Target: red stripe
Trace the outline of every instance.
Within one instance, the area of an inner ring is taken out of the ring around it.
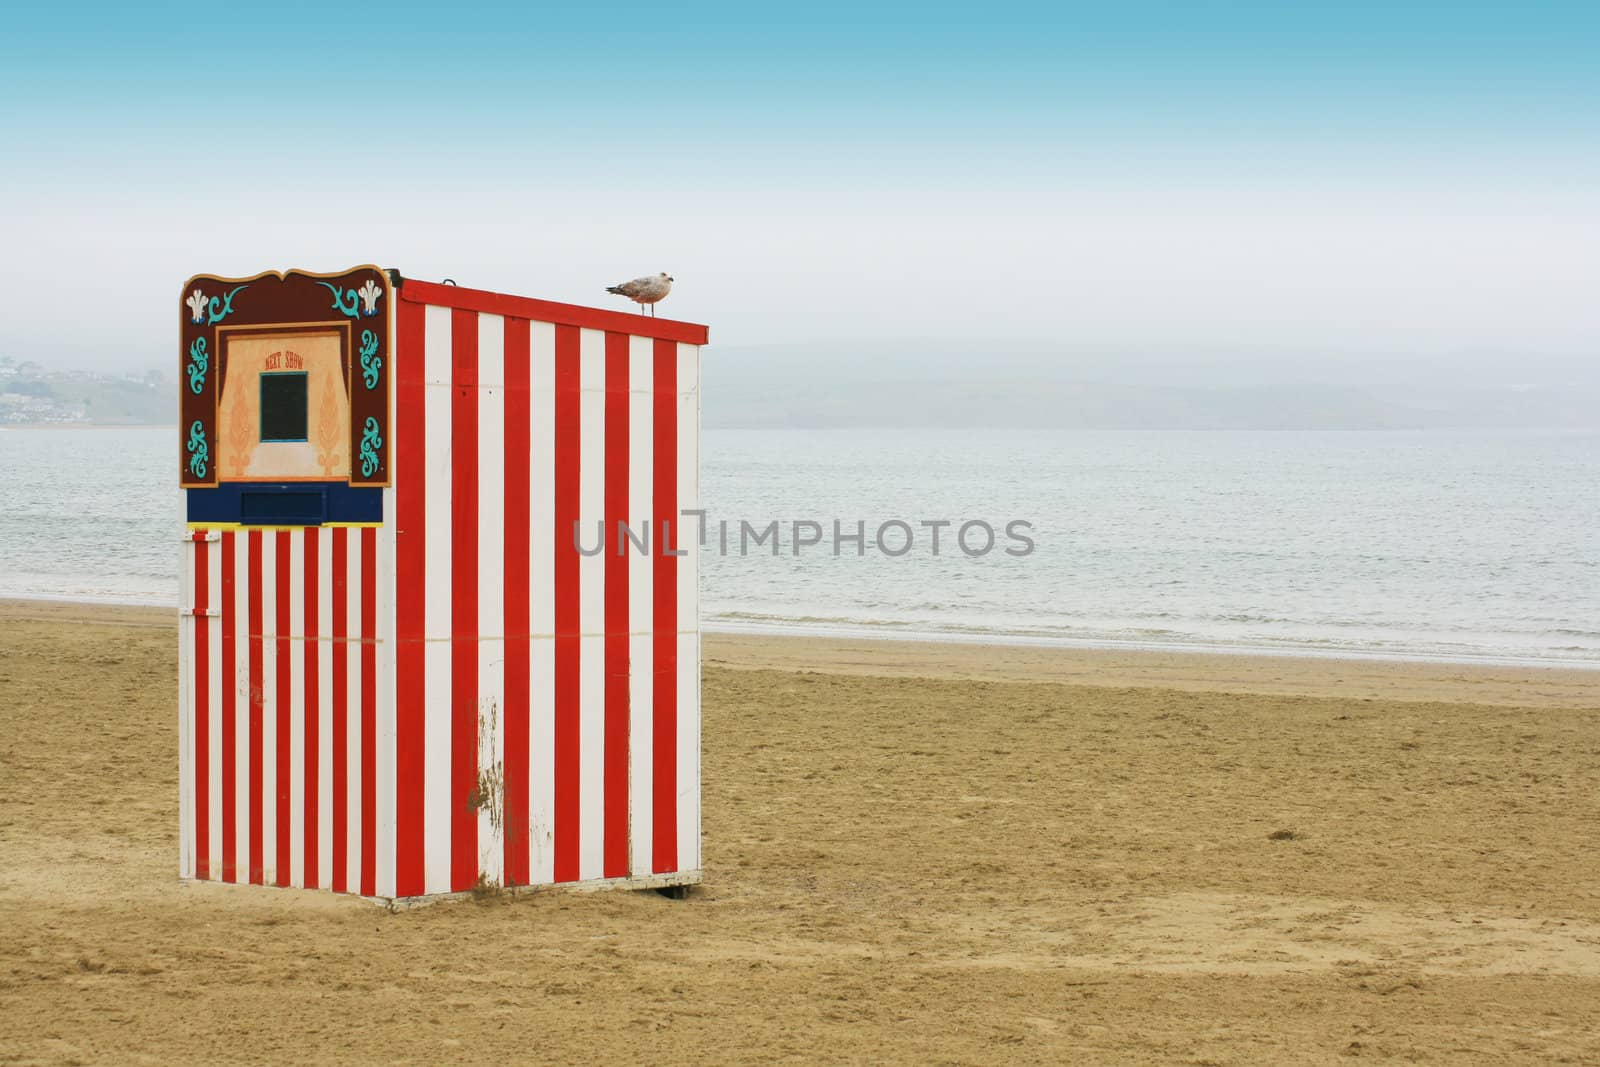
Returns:
[[[304,692],[305,700],[304,723],[304,885],[309,888],[320,888],[319,854],[320,707],[320,656],[318,619],[319,597],[319,531],[316,526],[304,529]]]
[[[625,534],[619,538],[619,523],[628,522],[629,457],[629,335],[608,332],[605,347],[605,468],[604,501],[605,522],[604,647],[604,811],[603,872],[605,877],[624,877],[628,874],[629,696],[629,559]]]
[[[526,885],[529,880],[529,785],[528,781],[530,692],[530,503],[531,383],[530,324],[525,318],[505,320],[504,541],[504,631],[505,635],[504,730],[504,877],[507,885]]]
[[[432,305],[551,323],[561,326],[578,327],[632,334],[697,345],[708,344],[708,328],[703,325],[640,315],[634,312],[608,310],[535,299],[468,288],[407,279],[397,294],[402,304]]]
[[[348,594],[347,528],[335,527],[332,531],[332,631],[331,638],[332,672],[332,856],[331,887],[335,892],[347,892],[348,836]]]
[[[579,879],[580,808],[580,694],[579,557],[572,540],[580,503],[580,330],[575,326],[558,325],[555,329],[555,365],[554,576],[555,659],[553,685],[554,707],[554,840],[553,877],[556,882],[571,882]]]
[[[655,873],[678,870],[677,845],[677,557],[663,554],[669,547],[676,548],[684,541],[678,510],[677,460],[678,454],[677,344],[657,339],[654,345],[653,494],[657,543],[653,571],[653,675],[652,860]]]
[[[292,757],[290,736],[291,718],[290,643],[290,531],[281,530],[276,533],[275,593],[276,597],[276,790],[276,844],[275,853],[276,885],[288,887],[291,863],[290,846],[291,763]]]
[[[478,873],[477,849],[478,721],[478,314],[458,309],[452,313],[452,429],[451,530],[452,605],[451,830],[451,887],[454,892],[472,888]]]
[[[424,356],[425,312],[421,304],[402,301],[397,306],[397,343],[395,347],[396,401],[395,419],[396,565],[395,616],[396,632],[396,895],[406,897],[424,893],[425,593],[426,567],[425,375]]]
[[[209,831],[210,824],[209,763],[210,711],[209,703],[210,655],[210,618],[200,614],[194,621],[194,698],[192,712],[194,723],[194,790],[196,879],[210,879]],[[208,543],[197,536],[194,548],[194,607],[198,612],[208,608],[209,586]]]
[[[377,708],[376,685],[376,597],[377,579],[376,528],[364,526],[361,530],[361,708],[361,896],[376,896],[376,730]]]
[[[223,882],[236,881],[236,763],[237,759],[236,642],[237,623],[235,583],[235,535],[233,531],[223,531],[221,537],[221,600],[222,618],[221,655],[223,670],[221,721],[221,790],[222,846],[221,871]]]
[[[262,536],[260,530],[250,530],[248,536],[247,552],[248,586],[248,669],[250,708],[249,712],[248,843],[249,883],[261,884],[263,877],[263,780],[262,749],[264,709],[263,646]]]

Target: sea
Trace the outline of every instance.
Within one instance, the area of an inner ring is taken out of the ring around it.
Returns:
[[[705,430],[703,438],[702,517],[685,519],[685,532],[701,527],[702,623],[709,630],[1553,664],[1600,667],[1600,431],[1018,431]],[[0,429],[0,596],[176,605],[182,507],[174,473],[173,428]]]

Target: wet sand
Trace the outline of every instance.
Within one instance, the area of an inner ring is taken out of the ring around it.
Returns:
[[[501,894],[397,913],[332,895],[176,881],[176,623],[170,611],[0,601],[0,1062],[91,1063],[299,1060],[361,1062],[777,1061],[1270,1063],[1600,1061],[1600,673],[1569,670],[708,635],[705,643],[705,885],[680,902],[650,892]]]

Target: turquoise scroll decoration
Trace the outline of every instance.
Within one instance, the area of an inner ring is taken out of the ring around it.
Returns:
[[[371,329],[364,329],[361,336],[361,345],[359,351],[361,369],[365,388],[369,390],[376,388],[382,366],[382,359],[378,356],[379,342],[377,335]]]
[[[333,297],[332,308],[349,318],[373,317],[378,314],[377,303],[382,297],[385,291],[375,279],[369,277],[360,289],[350,288],[343,288],[336,284],[320,281],[316,283],[331,291]]]
[[[233,310],[232,303],[234,296],[248,286],[241,285],[221,296],[211,298],[208,308],[208,325],[215,325],[223,321]]]
[[[189,455],[188,466],[189,472],[196,478],[203,479],[207,477],[209,450],[201,420],[195,420],[190,427],[186,448]],[[369,424],[374,421],[369,419]]]
[[[188,385],[192,393],[198,395],[203,393],[208,366],[207,342],[203,336],[194,340],[189,350],[190,363],[187,368]]]
[[[379,425],[375,417],[368,417],[365,421],[359,449],[362,477],[371,478],[381,464],[377,450],[384,444],[379,434]]]
[[[333,295],[333,309],[350,318],[357,318],[359,314],[360,297],[354,288],[344,289],[334,284],[325,282],[318,282],[318,284],[330,290]]]

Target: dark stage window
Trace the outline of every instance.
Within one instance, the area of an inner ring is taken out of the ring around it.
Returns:
[[[307,407],[307,375],[303,372],[285,372],[281,373],[263,373],[260,377],[260,393],[261,441],[306,441],[308,424]]]

